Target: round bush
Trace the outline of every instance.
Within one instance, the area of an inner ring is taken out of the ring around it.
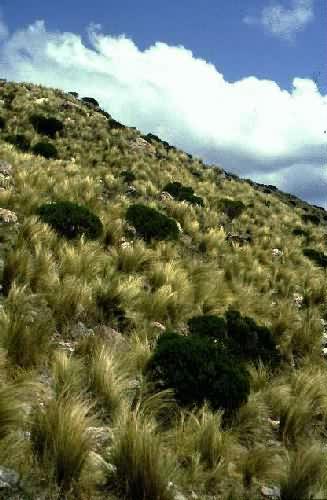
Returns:
[[[58,153],[56,148],[53,144],[44,142],[39,142],[33,146],[32,150],[34,154],[42,156],[48,159],[52,158],[56,158],[58,157]]]
[[[33,115],[30,117],[30,121],[36,131],[41,134],[46,135],[52,138],[56,138],[56,132],[59,132],[63,130],[63,123],[59,120],[53,117],[47,117],[40,115]]]
[[[180,201],[186,201],[192,204],[196,204],[204,206],[204,203],[202,198],[194,195],[193,188],[188,186],[183,186],[180,182],[172,182],[168,184],[162,189],[172,195],[176,199]]]
[[[25,135],[21,134],[17,134],[15,135],[9,135],[5,137],[6,142],[8,142],[13,145],[18,149],[23,152],[27,152],[29,150],[30,146],[30,142],[28,138]]]
[[[242,317],[239,311],[230,308],[225,314],[227,325],[228,336],[231,343],[232,352],[238,357],[246,361],[250,360],[255,362],[259,359],[274,366],[280,361],[280,355],[276,347],[272,334],[268,328],[264,326],[257,325],[253,319],[246,316]]]
[[[99,218],[86,207],[70,202],[64,201],[65,202],[50,203],[41,205],[36,212],[40,217],[42,221],[50,225],[60,234],[68,239],[72,239],[83,234],[90,239],[95,239],[100,236],[103,230],[102,224]]]
[[[213,315],[203,315],[194,317],[188,320],[188,326],[190,334],[194,336],[195,335],[202,337],[206,336],[215,340],[219,342],[221,347],[222,347],[228,344],[228,337],[227,324],[224,318]]]
[[[308,257],[311,260],[320,267],[325,268],[327,267],[327,256],[322,252],[309,248],[304,248],[303,251],[304,256]]]
[[[250,388],[248,373],[242,365],[234,361],[230,355],[229,357],[213,344],[210,339],[196,336],[186,337],[172,332],[162,334],[159,338],[154,352],[147,365],[146,372],[150,379],[155,382],[158,389],[172,388],[175,392],[176,400],[182,405],[189,407],[196,405],[201,405],[207,400],[213,409],[224,409],[228,413],[233,412],[246,402],[249,394]]]
[[[246,208],[243,202],[239,200],[222,199],[220,202],[222,207],[223,212],[230,218],[233,219],[240,216],[244,209]]]
[[[1,116],[0,117],[0,129],[4,129],[6,125],[6,123],[5,119]]]
[[[134,226],[138,234],[143,237],[146,241],[150,241],[152,239],[164,240],[169,239],[177,239],[179,234],[178,227],[174,219],[170,218],[154,209],[141,204],[134,204],[127,208],[126,217],[127,222]]]

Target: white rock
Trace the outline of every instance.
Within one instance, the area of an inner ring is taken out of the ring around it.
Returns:
[[[19,480],[19,475],[14,471],[10,469],[4,467],[0,467],[0,488],[3,488],[14,487],[18,484]]]
[[[276,499],[274,498],[279,499],[280,497],[280,488],[278,487],[272,487],[262,486],[261,491],[262,495],[266,497],[267,498]]]
[[[48,98],[44,97],[43,98],[39,98],[35,100],[35,103],[38,104],[43,104],[44,102],[48,102]]]
[[[16,214],[15,213],[15,212],[2,208],[0,208],[0,222],[7,223],[16,223],[18,219]]]
[[[277,248],[273,248],[275,249],[272,249],[272,255],[275,256],[279,257],[283,255],[283,251]]]

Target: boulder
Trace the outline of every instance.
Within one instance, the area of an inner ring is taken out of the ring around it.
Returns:
[[[161,192],[161,193],[159,197],[160,201],[174,200],[172,199],[174,199],[172,195],[169,193],[165,191]]]
[[[16,223],[18,219],[16,213],[7,209],[1,208],[0,209],[0,223],[10,224],[12,223]]]
[[[11,164],[8,162],[4,160],[0,160],[0,174],[4,176],[5,177],[9,177],[11,176],[13,172],[13,168]]]
[[[0,488],[13,488],[17,486],[18,486],[19,480],[19,476],[16,472],[11,469],[6,468],[1,466],[0,469]]]
[[[262,486],[261,491],[262,496],[265,498],[271,499],[272,500],[276,500],[281,498],[280,488],[278,487],[272,487]]]
[[[226,237],[226,241],[230,242],[231,243],[237,243],[241,246],[243,246],[245,244],[251,243],[253,240],[252,241],[252,236],[248,233],[243,234],[228,232],[227,236]]]

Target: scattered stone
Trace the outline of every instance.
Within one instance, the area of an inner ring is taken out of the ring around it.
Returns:
[[[136,188],[134,186],[130,185],[129,185],[126,190],[125,193],[127,196],[133,196],[133,197],[137,196],[138,193]]]
[[[42,104],[46,102],[48,102],[48,98],[44,97],[43,98],[39,98],[35,100],[35,103],[38,104]]]
[[[13,169],[12,165],[6,161],[4,160],[0,160],[0,174],[6,177],[8,177],[12,175]]]
[[[243,246],[245,244],[251,243],[253,241],[251,235],[247,233],[245,234],[240,234],[228,232],[227,236],[226,237],[226,241],[230,242],[231,243],[237,243],[241,245],[239,246]]]
[[[152,326],[159,329],[159,330],[164,331],[166,330],[166,327],[162,324],[159,322],[155,321],[151,323],[151,327]]]
[[[271,419],[268,417],[268,420],[271,425],[274,429],[279,429],[280,424],[280,420],[278,418],[277,420]]]
[[[275,249],[272,249],[272,256],[281,257],[283,255],[283,251],[277,248],[273,248]]]
[[[262,486],[261,490],[261,494],[266,498],[268,498],[272,500],[276,500],[281,498],[280,489],[279,487],[272,487]]]
[[[180,233],[183,233],[183,230],[181,225],[180,222],[176,221],[176,224]]]
[[[106,342],[111,345],[121,345],[126,344],[126,340],[121,333],[113,328],[110,327],[105,325],[97,325],[94,329],[94,334],[98,336],[104,340]]]
[[[88,337],[94,335],[94,331],[91,329],[87,328],[85,324],[83,322],[79,321],[71,330],[70,334],[73,339],[78,339],[82,337]]]
[[[12,223],[16,223],[18,219],[16,213],[7,209],[1,208],[0,209],[0,223],[4,223],[8,224]]]
[[[75,350],[75,348],[72,342],[58,341],[58,343],[57,344],[59,349],[73,353]]]
[[[296,306],[296,307],[301,308],[303,304],[304,297],[300,294],[296,293],[293,293],[293,300]]]
[[[123,249],[132,248],[133,244],[132,246],[132,242],[128,241],[123,241],[120,246]]]
[[[165,191],[164,191],[162,192],[161,193],[159,198],[161,202],[162,201],[172,200],[174,199],[172,195],[169,193]]]
[[[17,486],[19,482],[19,476],[16,472],[11,469],[6,468],[1,466],[0,469],[0,488],[12,488]]]
[[[96,449],[98,450],[108,443],[108,441],[112,441],[113,437],[112,432],[109,427],[105,426],[95,427],[91,426],[93,427],[88,427],[88,431],[95,440],[96,444]]]

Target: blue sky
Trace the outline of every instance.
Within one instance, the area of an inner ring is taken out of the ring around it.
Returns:
[[[206,0],[150,1],[146,0],[92,1],[69,0],[53,2],[29,0],[27,9],[22,0],[0,0],[1,13],[0,28],[0,72],[9,80],[33,82],[79,92],[97,98],[102,106],[117,119],[146,133],[151,131],[173,144],[204,159],[208,163],[219,165],[242,176],[269,183],[317,204],[326,205],[327,177],[324,166],[327,159],[327,78],[327,0]]]

